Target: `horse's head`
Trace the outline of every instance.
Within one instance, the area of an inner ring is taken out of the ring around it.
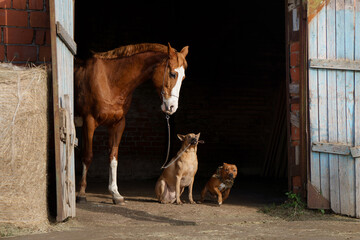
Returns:
[[[178,52],[168,44],[168,60],[167,60],[157,68],[156,72],[154,75],[154,82],[157,87],[158,91],[161,95],[162,101],[161,110],[166,113],[170,115],[176,112],[178,107],[178,103],[181,85],[185,77],[185,70],[187,66],[187,62],[185,58],[188,53],[188,46],[184,47],[180,52]]]

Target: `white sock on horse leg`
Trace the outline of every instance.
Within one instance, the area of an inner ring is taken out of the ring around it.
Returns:
[[[117,180],[117,167],[118,163],[115,157],[111,160],[110,164],[109,173],[109,190],[113,197],[118,198],[123,198],[118,191]]]

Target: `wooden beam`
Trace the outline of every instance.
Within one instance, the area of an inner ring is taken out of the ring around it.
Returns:
[[[59,37],[66,46],[70,51],[73,55],[76,55],[77,51],[77,46],[75,42],[69,34],[62,25],[58,22],[56,24],[56,32]]]
[[[314,142],[313,141],[312,147],[312,151],[317,152],[325,153],[329,153],[341,155],[350,155],[350,148],[351,146],[345,144],[333,143]]]
[[[345,70],[360,71],[360,61],[357,60],[357,61],[341,59],[310,59],[309,62],[309,67],[312,68],[328,69],[339,70]]]

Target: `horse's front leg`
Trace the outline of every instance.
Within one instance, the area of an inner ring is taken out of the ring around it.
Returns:
[[[109,136],[110,158],[109,179],[109,184],[108,189],[112,196],[114,205],[115,204],[119,204],[123,205],[124,203],[124,197],[118,192],[117,179],[118,154],[118,150],[122,135],[124,131],[125,125],[125,118],[123,118],[120,122],[116,124],[109,128]]]
[[[92,161],[93,154],[92,149],[93,138],[94,132],[97,126],[97,124],[93,117],[89,115],[90,116],[87,116],[83,117],[84,121],[84,124],[82,129],[83,135],[82,157],[83,170],[82,177],[80,184],[80,189],[77,198],[77,202],[86,202],[86,194],[85,192],[87,184],[87,180],[86,179],[88,170]]]

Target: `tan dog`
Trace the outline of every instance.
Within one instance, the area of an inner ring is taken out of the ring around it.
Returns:
[[[204,201],[207,192],[209,191],[212,195],[216,196],[217,195],[218,204],[221,205],[228,197],[231,189],[233,185],[235,179],[237,175],[237,169],[236,165],[231,164],[223,163],[212,176],[205,186],[201,193],[201,198],[200,203]]]
[[[196,135],[192,133],[186,135],[182,135],[178,134],[178,137],[183,143],[181,148],[177,154],[170,162],[167,168],[165,168],[158,180],[156,184],[155,190],[158,200],[162,203],[173,203],[176,201],[177,204],[182,204],[180,197],[183,192],[185,187],[189,187],[189,193],[188,195],[190,203],[194,204],[192,193],[194,178],[198,168],[197,150],[197,146],[199,142],[200,133]]]

